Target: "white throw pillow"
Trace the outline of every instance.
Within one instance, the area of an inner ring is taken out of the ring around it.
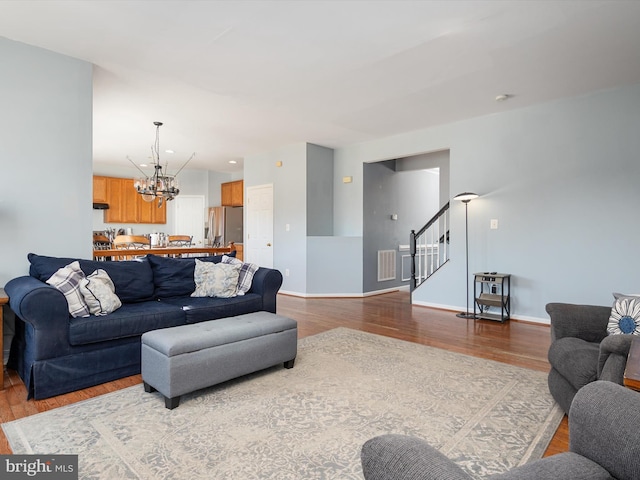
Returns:
[[[190,295],[193,297],[215,297],[226,298],[235,297],[237,293],[238,278],[241,265],[236,265],[220,263],[203,262],[197,259],[194,274],[194,279],[196,287],[195,291]]]
[[[234,264],[241,265],[238,282],[238,290],[237,295],[243,295],[250,290],[255,272],[259,269],[258,265],[251,263],[244,263],[240,260],[234,257],[223,255],[221,262],[228,264]]]
[[[622,334],[629,334],[640,335],[640,297],[634,294],[627,295],[618,293],[613,293],[615,300],[612,309],[608,324],[607,329],[609,335]]]
[[[122,304],[119,298],[115,293],[115,287],[107,272],[99,268],[80,282],[80,290],[89,308],[91,314],[96,315],[105,315],[110,313],[121,307]]]
[[[81,269],[78,261],[75,261],[59,269],[45,282],[61,291],[67,300],[69,313],[74,317],[84,317],[89,316],[90,310],[80,290],[80,283],[85,277],[84,273]]]

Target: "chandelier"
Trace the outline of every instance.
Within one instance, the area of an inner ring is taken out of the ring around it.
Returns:
[[[127,159],[142,173],[143,177],[134,179],[134,187],[145,202],[153,202],[157,197],[158,201],[158,209],[162,206],[164,202],[173,200],[179,193],[178,183],[176,177],[186,165],[195,156],[195,152],[174,175],[166,174],[167,164],[165,164],[165,172],[163,172],[163,168],[160,163],[159,152],[159,130],[163,123],[161,122],[154,122],[156,129],[155,143],[151,146],[154,172],[151,176],[147,176],[128,156]]]

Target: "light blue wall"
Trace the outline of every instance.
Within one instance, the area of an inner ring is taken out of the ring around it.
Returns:
[[[312,144],[303,143],[283,147],[271,152],[249,156],[244,159],[245,171],[245,188],[272,183],[274,192],[274,266],[284,274],[282,292],[300,295],[329,294],[361,294],[361,262],[362,242],[361,237],[338,237],[330,235],[333,225],[333,175],[333,150]],[[282,162],[281,167],[276,166],[277,162]]]
[[[329,296],[333,297],[348,296],[358,296],[362,290],[362,237],[310,236],[307,240],[307,249],[309,253],[307,265],[307,288],[304,294],[308,296]]]
[[[306,238],[307,224],[306,205],[307,151],[307,143],[300,143],[281,147],[273,151],[249,156],[244,159],[244,182],[245,190],[250,187],[269,184],[273,185],[274,203],[274,267],[282,272],[284,276],[282,291],[295,293],[306,292],[307,264],[307,245]],[[276,166],[276,162],[283,162],[281,167]],[[288,268],[289,276],[284,275]],[[289,224],[289,231],[284,227]]]
[[[356,171],[358,164],[450,148],[451,196],[467,190],[482,195],[469,204],[470,272],[491,270],[512,273],[513,277],[513,313],[515,317],[546,321],[545,303],[555,301],[608,305],[612,300],[611,291],[640,292],[640,262],[635,252],[640,225],[636,220],[640,196],[638,185],[640,177],[640,84],[483,117],[363,143],[335,151],[336,183],[344,171]],[[465,309],[464,207],[457,201],[451,207],[451,262],[413,295],[416,303]],[[336,191],[334,231],[362,235],[362,205],[351,201],[343,191]],[[355,175],[349,195],[355,198],[362,195],[362,179]],[[489,219],[498,219],[500,228],[491,231]]]
[[[2,181],[0,192],[0,227],[2,234],[0,249],[0,286],[16,276],[28,274],[27,252],[49,255],[90,258],[92,251],[90,239],[92,226],[92,64],[28,45],[0,38],[0,159],[0,177]]]

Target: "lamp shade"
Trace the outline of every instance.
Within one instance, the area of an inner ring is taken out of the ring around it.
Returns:
[[[467,203],[472,200],[478,197],[479,195],[475,193],[468,192],[464,192],[459,194],[454,197],[454,200],[458,200],[464,202],[462,203]]]

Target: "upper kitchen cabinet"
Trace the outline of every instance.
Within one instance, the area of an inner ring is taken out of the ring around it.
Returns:
[[[109,178],[107,184],[107,190],[109,209],[105,211],[105,223],[137,223],[139,216],[138,199],[135,197],[139,196],[133,187],[133,180],[125,178]]]
[[[244,183],[242,179],[237,181],[221,183],[221,202],[222,206],[243,206],[243,197]]]
[[[157,200],[150,202],[145,202],[140,194],[137,193],[133,186],[133,180],[128,178],[102,177],[94,176],[94,203],[107,203],[109,207],[104,214],[104,219],[105,223],[131,223],[162,224],[166,223],[166,203],[159,209]],[[103,182],[106,186],[106,194],[104,199],[98,202],[96,199],[96,185],[101,189]]]
[[[157,199],[152,202],[146,202],[143,200],[141,195],[134,191],[134,192],[137,197],[139,205],[138,207],[139,213],[139,221],[136,223],[162,224],[166,224],[166,207],[167,203],[163,202],[162,206],[158,208],[158,201]]]
[[[107,189],[108,177],[100,176],[93,176],[93,203],[107,203]]]

